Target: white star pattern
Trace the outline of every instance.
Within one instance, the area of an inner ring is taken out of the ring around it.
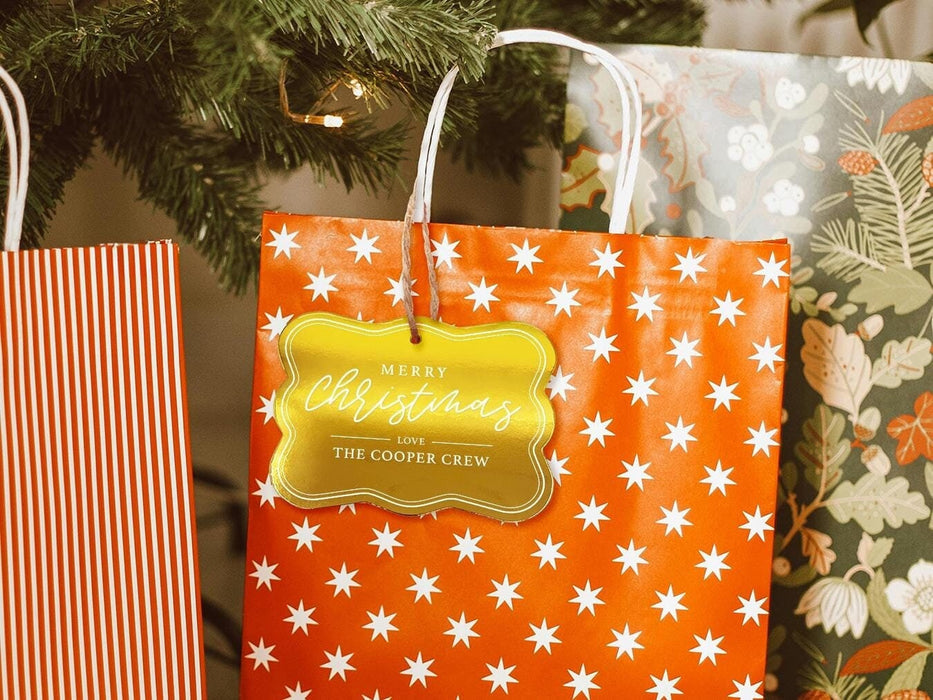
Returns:
[[[643,317],[647,317],[649,322],[653,322],[653,312],[663,310],[660,306],[655,303],[660,297],[660,293],[652,295],[646,285],[640,295],[634,292],[630,294],[635,301],[626,308],[636,311],[636,322]]]
[[[675,356],[675,367],[679,366],[682,362],[692,369],[693,366],[692,362],[694,357],[702,357],[701,353],[695,349],[700,339],[690,340],[684,331],[680,340],[670,337],[669,339],[673,345],[673,349],[666,352],[667,355]]]
[[[329,680],[332,680],[335,676],[339,676],[344,681],[346,681],[346,672],[353,671],[357,669],[348,662],[354,654],[343,654],[339,645],[333,654],[326,651],[324,653],[328,660],[320,667],[329,670]]]
[[[724,638],[723,636],[713,639],[711,630],[709,628],[704,638],[694,634],[694,638],[698,645],[689,651],[699,654],[698,665],[701,665],[707,660],[711,662],[713,666],[716,666],[716,654],[726,654],[721,648],[720,644]]]
[[[453,260],[463,257],[455,251],[460,242],[459,240],[451,241],[448,238],[448,234],[445,232],[441,241],[439,242],[432,239],[431,242],[434,247],[433,254],[435,267],[438,268],[443,264],[447,265],[449,269],[453,269]]]
[[[441,593],[440,589],[433,584],[439,579],[439,575],[430,577],[426,568],[419,577],[414,574],[409,574],[414,584],[405,589],[415,593],[414,603],[423,598],[430,604],[434,603],[431,596],[435,593]]]
[[[427,679],[431,677],[436,677],[436,674],[430,670],[430,666],[434,663],[434,659],[424,660],[420,651],[415,660],[405,657],[405,662],[409,667],[401,672],[401,674],[410,676],[410,680],[409,687],[413,687],[416,682],[420,683],[423,687],[427,688]]]
[[[551,455],[547,459],[547,463],[550,471],[557,484],[561,486],[561,477],[565,475],[571,475],[570,471],[564,468],[564,466],[570,458],[566,457],[561,460],[557,454],[556,450],[552,450]]]
[[[286,606],[292,615],[283,618],[283,621],[292,624],[292,635],[301,630],[307,637],[308,633],[308,626],[318,625],[317,621],[312,618],[312,615],[316,609],[314,607],[306,609],[303,604],[303,600],[300,600],[297,607],[293,607],[289,605]]]
[[[392,297],[392,305],[393,307],[399,303],[403,302],[405,292],[401,276],[398,279],[386,278],[390,284],[390,288],[382,293],[385,295]],[[412,291],[412,297],[420,296],[413,288],[417,281],[416,279],[413,279],[411,283]]]
[[[647,473],[647,469],[651,466],[651,462],[641,463],[638,455],[636,455],[631,463],[621,460],[625,470],[617,476],[623,478],[627,480],[626,490],[628,490],[633,486],[638,486],[639,490],[644,491],[644,481],[653,479],[653,477]]]
[[[471,563],[475,563],[474,556],[477,554],[484,553],[484,550],[477,545],[482,538],[482,536],[471,537],[471,533],[468,527],[462,536],[454,534],[454,538],[457,540],[457,544],[451,547],[450,550],[458,553],[458,563],[467,558]]]
[[[748,598],[737,596],[740,603],[740,607],[734,610],[734,613],[743,615],[742,622],[743,626],[751,620],[755,623],[756,626],[760,626],[759,616],[767,615],[767,611],[764,609],[763,605],[767,600],[766,596],[760,599],[756,599],[756,595],[753,589]]]
[[[564,687],[572,688],[574,692],[571,700],[582,694],[585,699],[590,700],[590,690],[597,690],[601,687],[592,681],[598,674],[598,672],[587,673],[585,665],[581,665],[580,671],[575,673],[572,669],[567,669],[572,679],[570,682],[564,684]]]
[[[539,565],[539,569],[543,568],[546,564],[551,566],[555,571],[557,567],[557,560],[567,558],[558,550],[563,546],[563,542],[553,543],[551,534],[549,533],[545,542],[536,539],[535,543],[538,547],[537,551],[531,554],[532,557],[538,557],[540,560]]]
[[[300,682],[295,684],[297,685],[293,688],[286,686],[286,692],[290,693],[282,700],[308,700],[308,697],[311,692],[311,689],[306,690],[302,690]]]
[[[758,429],[748,428],[751,437],[742,444],[753,446],[752,457],[763,451],[766,457],[770,457],[770,448],[778,446],[778,442],[772,439],[774,435],[778,432],[777,428],[768,430],[766,427],[763,420]]]
[[[708,553],[700,550],[698,552],[702,558],[701,562],[694,566],[704,569],[704,581],[711,575],[716,577],[716,579],[721,581],[721,571],[728,570],[732,568],[724,562],[729,553],[727,552],[719,553],[716,546],[713,545]]]
[[[738,386],[738,382],[732,384],[728,384],[724,374],[718,384],[711,381],[707,382],[712,390],[709,394],[705,395],[705,398],[714,400],[714,411],[724,405],[727,411],[731,411],[731,401],[736,401],[741,399],[732,391]]]
[[[372,631],[371,641],[373,641],[378,637],[382,637],[385,641],[389,641],[388,632],[398,631],[398,629],[392,622],[396,614],[385,615],[384,606],[380,606],[378,613],[366,612],[370,619],[370,623],[362,625],[363,629],[368,629]]]
[[[732,682],[735,686],[736,690],[727,697],[732,698],[736,698],[739,700],[758,700],[762,698],[762,694],[758,692],[758,688],[763,684],[760,682],[752,683],[749,675],[748,674],[742,683],[734,680]]]
[[[583,349],[594,352],[593,362],[600,358],[604,358],[607,362],[611,362],[610,357],[610,353],[615,352],[619,352],[619,349],[613,345],[613,341],[617,338],[617,335],[607,336],[605,330],[605,326],[603,326],[600,332],[599,336],[589,333],[587,334],[592,341],[592,343]]]
[[[645,406],[648,406],[648,397],[659,395],[652,387],[657,378],[645,379],[643,371],[640,371],[637,378],[626,377],[630,385],[628,389],[624,389],[622,393],[631,395],[631,405],[633,406],[639,401],[643,402]]]
[[[564,281],[560,290],[550,287],[549,288],[552,294],[552,298],[546,302],[546,304],[555,306],[554,316],[556,317],[563,311],[568,317],[572,317],[572,308],[582,305],[575,298],[580,289],[568,290],[566,281]]]
[[[305,517],[301,526],[296,523],[291,523],[295,532],[287,538],[297,541],[296,551],[299,551],[302,547],[306,547],[309,552],[313,552],[313,543],[322,541],[322,539],[316,535],[319,525],[309,526],[307,517]]]
[[[774,530],[773,526],[769,525],[767,521],[772,517],[773,513],[761,514],[760,507],[756,505],[755,514],[750,514],[743,511],[743,515],[746,519],[746,523],[740,526],[740,529],[748,530],[748,536],[747,540],[751,541],[753,537],[758,537],[761,541],[765,541],[765,532]]]
[[[264,313],[268,322],[260,329],[269,331],[268,340],[273,340],[282,333],[287,325],[293,317],[291,314],[283,316],[281,307],[278,307],[275,314]]]
[[[650,679],[654,682],[654,686],[646,691],[655,694],[657,700],[672,700],[673,695],[682,695],[683,693],[676,686],[681,677],[670,678],[666,669],[661,678],[650,674]]]
[[[263,422],[264,425],[274,418],[275,391],[274,390],[268,398],[260,396],[261,406],[255,412],[264,415]]]
[[[705,258],[707,254],[701,254],[698,256],[694,256],[691,246],[685,256],[675,253],[675,256],[679,262],[669,269],[680,272],[679,282],[682,283],[689,277],[694,283],[698,282],[696,275],[708,270],[700,264]]]
[[[262,562],[251,561],[255,569],[249,576],[257,579],[256,588],[264,586],[271,591],[272,589],[272,582],[281,580],[279,576],[273,572],[277,568],[278,564],[268,564],[266,557],[263,557]]]
[[[365,228],[359,237],[352,234],[349,235],[354,242],[346,251],[355,253],[354,263],[358,263],[361,259],[365,259],[368,263],[372,264],[372,255],[382,253],[380,249],[375,246],[376,240],[377,242],[380,236],[369,237]]]
[[[660,610],[660,620],[662,620],[669,615],[674,621],[678,621],[678,614],[680,611],[687,610],[687,607],[680,602],[686,593],[675,594],[672,585],[669,585],[668,591],[664,594],[659,591],[655,591],[659,601],[650,607]]]
[[[573,517],[576,519],[580,519],[584,521],[582,528],[584,531],[590,526],[594,527],[598,532],[600,529],[600,522],[609,520],[610,518],[602,513],[608,504],[604,503],[597,505],[596,503],[595,496],[592,496],[589,504],[578,501],[579,506],[581,507],[581,512]]]
[[[252,659],[254,664],[253,670],[257,669],[261,666],[267,671],[271,670],[269,664],[279,660],[271,654],[276,645],[265,646],[263,638],[260,638],[258,645],[248,642],[248,644],[251,649],[251,653],[245,655],[245,658]]]
[[[270,230],[273,240],[264,245],[274,248],[274,252],[273,259],[276,259],[280,253],[284,253],[285,257],[289,259],[292,258],[290,254],[292,249],[299,249],[302,247],[294,240],[298,232],[289,233],[285,225],[283,224],[281,231],[277,232],[273,230]]]
[[[598,442],[603,447],[605,447],[605,438],[616,435],[607,428],[612,422],[612,417],[602,421],[600,412],[597,412],[592,420],[588,418],[584,417],[584,421],[588,427],[580,431],[580,434],[588,436],[588,441],[587,446],[591,446],[594,442]]]
[[[756,351],[754,354],[750,355],[748,359],[758,362],[757,369],[759,373],[764,367],[768,367],[772,373],[776,372],[775,366],[775,362],[783,362],[784,360],[778,353],[784,344],[772,345],[769,337],[766,337],[763,344],[753,343],[752,344]]]
[[[766,261],[761,258],[756,258],[761,266],[759,270],[753,273],[756,276],[762,276],[762,287],[765,287],[771,281],[776,288],[780,286],[780,278],[789,276],[789,273],[782,268],[789,261],[786,259],[777,261],[773,252],[771,252],[769,260]]]
[[[549,379],[545,388],[550,392],[549,397],[552,401],[555,396],[559,396],[565,401],[567,400],[566,391],[574,391],[577,389],[569,382],[575,374],[571,373],[564,375],[561,366],[558,365],[554,374]]]
[[[683,537],[682,527],[694,525],[685,516],[690,512],[690,507],[682,510],[679,509],[677,500],[675,500],[671,508],[667,509],[662,506],[660,510],[664,513],[664,517],[656,521],[659,524],[663,524],[666,526],[665,535],[669,535],[674,530],[679,536]]]
[[[377,547],[377,558],[386,552],[390,558],[394,558],[394,549],[405,546],[397,540],[401,530],[391,531],[387,521],[381,531],[375,528],[371,528],[375,538],[367,543]]]
[[[615,639],[606,645],[616,649],[616,659],[620,659],[623,654],[627,655],[629,659],[634,660],[634,651],[644,648],[643,644],[636,642],[642,631],[631,632],[627,623],[621,633],[612,628],[611,631]]]
[[[540,325],[556,341],[553,374],[540,373],[557,418],[551,450],[542,455],[559,493],[548,506],[547,518],[531,529],[438,510],[402,520],[365,504],[303,512],[279,501],[267,465],[251,466],[250,522],[262,524],[263,539],[251,538],[246,605],[266,612],[247,621],[242,667],[272,700],[308,700],[321,694],[378,700],[420,693],[455,700],[536,692],[549,698],[600,700],[603,694],[681,700],[701,673],[709,696],[759,700],[765,690],[746,674],[743,648],[767,626],[766,567],[753,576],[738,564],[765,553],[762,546],[776,528],[774,509],[750,468],[775,466],[780,438],[774,390],[784,373],[778,305],[761,301],[778,296],[789,275],[789,248],[758,247],[740,263],[723,268],[719,250],[704,240],[667,241],[652,256],[641,256],[635,237],[573,240],[573,257],[525,231],[505,228],[495,240],[480,230],[457,252],[469,229],[434,225],[429,264],[454,271],[440,274],[448,303],[445,321],[459,327],[505,319],[521,303],[536,307]],[[266,274],[258,339],[269,355],[298,315],[330,307],[335,313],[382,322],[399,314],[402,286],[387,258],[398,233],[380,221],[341,225],[325,237],[308,234],[314,228],[278,214],[263,257],[286,284],[279,295]],[[259,373],[253,394],[252,431],[265,455],[276,447],[283,410],[279,374]],[[650,344],[631,342],[618,320],[652,329]],[[568,683],[539,677],[539,669],[553,665]],[[611,313],[598,302],[615,288],[619,304]],[[514,636],[512,652],[496,642],[505,631]],[[489,441],[462,431],[464,443]],[[387,446],[408,430],[383,435]],[[636,580],[648,584],[635,593],[628,590]],[[373,303],[351,296],[364,289]],[[668,631],[656,640],[651,627]]]
[[[569,602],[578,605],[577,615],[581,615],[585,609],[595,617],[595,606],[606,604],[597,595],[603,590],[602,587],[593,589],[588,579],[583,588],[572,586],[577,595],[576,597],[570,599]]]
[[[719,491],[722,495],[726,495],[726,487],[736,484],[729,476],[734,471],[732,467],[723,470],[721,461],[717,461],[715,468],[704,466],[708,476],[699,482],[709,484],[709,490],[708,495],[712,495],[714,491]]]
[[[495,666],[487,662],[486,666],[490,673],[481,680],[491,682],[490,694],[493,694],[497,689],[501,689],[508,695],[508,683],[519,683],[510,673],[516,668],[515,664],[506,668],[503,660],[500,656],[499,663]]]
[[[339,291],[337,287],[331,284],[334,280],[337,274],[327,275],[323,266],[321,266],[317,275],[311,273],[307,273],[310,283],[302,289],[312,291],[312,302],[322,296],[326,303],[330,301],[329,297],[329,293]]]
[[[669,432],[661,437],[671,442],[669,451],[673,452],[676,447],[680,447],[684,452],[688,451],[687,442],[696,442],[697,438],[693,436],[691,432],[696,424],[684,425],[682,417],[678,417],[677,425],[673,425],[665,421],[667,427]]]
[[[541,245],[530,248],[527,237],[521,247],[514,244],[510,244],[514,251],[514,255],[508,258],[508,261],[516,263],[515,274],[519,273],[523,269],[527,269],[529,273],[534,274],[533,264],[543,262],[542,259],[537,257],[536,254]]]
[[[494,591],[488,594],[488,597],[496,598],[496,609],[505,604],[509,609],[513,609],[513,601],[523,599],[522,595],[515,592],[521,581],[511,583],[507,573],[503,578],[501,582],[493,580],[490,580],[494,587]]]
[[[560,626],[548,627],[546,617],[542,622],[540,626],[536,626],[532,623],[528,623],[533,633],[524,640],[535,643],[533,653],[537,653],[542,647],[550,656],[551,652],[551,644],[558,644],[562,642],[554,635]]]
[[[622,253],[622,250],[616,251],[611,250],[610,244],[606,243],[605,249],[602,251],[594,248],[592,252],[596,254],[596,258],[588,265],[600,268],[598,269],[597,278],[601,278],[604,273],[608,273],[614,280],[615,276],[615,269],[624,267],[624,264],[619,261],[619,257]]]
[[[343,563],[339,572],[331,568],[329,570],[333,577],[325,583],[334,586],[334,591],[333,596],[336,598],[340,593],[344,593],[348,598],[351,597],[351,589],[362,585],[354,580],[358,570],[354,570],[350,572],[347,571],[346,563]]]
[[[630,539],[629,545],[625,548],[620,545],[616,545],[619,552],[620,556],[614,559],[613,562],[622,564],[621,574],[623,574],[630,569],[637,576],[639,572],[638,566],[649,563],[641,555],[646,549],[646,547],[636,548],[634,540]]]
[[[731,291],[728,291],[724,299],[714,297],[717,308],[711,311],[710,314],[719,316],[719,320],[717,325],[721,326],[724,322],[728,321],[735,328],[736,317],[746,315],[744,311],[740,310],[739,306],[744,299],[732,300]]]
[[[487,286],[485,275],[481,280],[479,286],[468,282],[468,284],[473,291],[465,296],[465,300],[470,300],[474,302],[473,309],[474,313],[481,307],[488,312],[490,311],[490,302],[500,301],[499,297],[493,294],[498,285],[494,284]]]
[[[260,497],[260,507],[269,504],[274,510],[275,506],[275,499],[279,496],[271,480],[271,476],[267,475],[265,481],[255,480],[258,488],[252,494]]]
[[[444,634],[453,637],[452,647],[456,647],[457,643],[462,643],[465,647],[470,648],[470,639],[480,637],[473,629],[478,620],[467,621],[465,613],[461,612],[460,620],[455,620],[449,617],[447,618],[451,626]]]

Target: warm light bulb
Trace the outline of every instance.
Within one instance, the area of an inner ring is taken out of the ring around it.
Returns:
[[[351,79],[349,82],[349,86],[351,91],[355,98],[359,98],[364,95],[366,90],[359,80],[355,79]]]

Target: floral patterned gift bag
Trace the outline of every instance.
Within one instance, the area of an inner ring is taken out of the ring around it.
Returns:
[[[930,389],[933,283],[933,65],[865,58],[829,58],[653,46],[613,47],[635,75],[645,102],[645,143],[630,215],[635,230],[751,241],[767,230],[788,234],[794,247],[787,346],[770,348],[774,362],[787,362],[784,434],[775,539],[767,689],[784,698],[926,698],[933,685],[933,520],[933,393]],[[570,80],[562,209],[564,225],[605,228],[612,195],[607,186],[619,132],[604,114],[617,102],[601,74],[575,59]]]
[[[242,695],[247,698],[480,698],[755,697],[763,682],[780,406],[789,250],[785,244],[429,224],[433,164],[443,115],[456,72],[444,80],[428,120],[411,212],[417,224],[268,213],[263,221],[252,432]],[[495,45],[531,40],[570,46],[597,56],[622,100],[623,154],[635,152],[615,186],[616,212],[609,229],[620,234],[634,183],[641,109],[628,107],[626,68],[600,49],[551,32],[525,30],[500,33]],[[526,489],[533,507],[507,507],[499,502],[513,485]],[[407,237],[424,235],[430,255],[409,265]],[[503,404],[497,391],[514,382],[526,384]],[[427,318],[435,286],[443,324]]]

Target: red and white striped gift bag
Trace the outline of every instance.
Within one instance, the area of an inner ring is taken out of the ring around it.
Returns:
[[[177,277],[177,248],[169,242],[144,244],[0,253],[0,642],[0,698],[198,698],[204,695],[196,550]]]
[[[25,195],[28,137],[24,106],[13,83],[0,68],[0,74],[19,106],[19,138],[10,138],[10,198],[5,219],[4,252],[0,252],[0,697],[5,700],[136,699],[200,698],[205,696],[194,515],[179,304],[177,248],[170,242],[17,252]],[[6,132],[15,135],[12,113],[5,100],[0,101]]]

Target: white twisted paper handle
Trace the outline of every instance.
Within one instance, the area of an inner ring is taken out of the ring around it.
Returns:
[[[627,220],[633,194],[641,145],[642,115],[641,101],[635,81],[625,64],[611,53],[597,46],[558,32],[536,29],[505,30],[496,36],[489,49],[519,43],[541,43],[575,49],[590,55],[608,71],[620,94],[622,106],[622,139],[609,228],[609,233],[622,233]],[[441,83],[429,114],[421,146],[414,192],[413,222],[429,222],[433,189],[433,181],[442,123],[451,92],[459,71],[457,66],[450,70]]]
[[[594,57],[609,74],[619,91],[622,109],[622,138],[609,226],[609,233],[623,233],[632,200],[640,154],[642,126],[642,106],[636,83],[627,67],[616,56],[597,46],[558,32],[536,29],[518,29],[499,32],[489,49],[516,43],[540,43],[576,49]],[[436,269],[431,263],[431,252],[427,226],[430,219],[434,175],[443,119],[459,69],[455,65],[441,82],[429,113],[420,149],[416,179],[403,224],[402,247],[402,270],[403,302],[413,343],[420,342],[415,316],[411,282],[411,229],[413,223],[421,223],[423,245],[427,263],[430,291],[430,315],[436,321],[440,313]]]
[[[15,251],[19,250],[23,220],[25,211],[29,165],[29,152],[30,134],[25,101],[19,87],[6,70],[0,67],[0,78],[12,97],[15,107],[15,117],[6,93],[0,85],[0,106],[9,154],[9,184],[6,209],[3,245],[4,251]]]

